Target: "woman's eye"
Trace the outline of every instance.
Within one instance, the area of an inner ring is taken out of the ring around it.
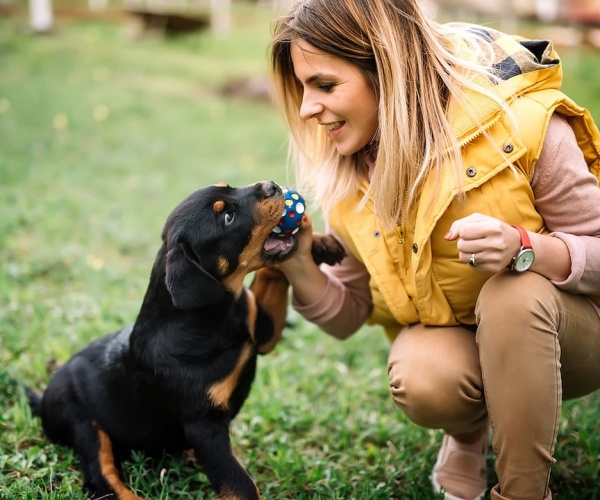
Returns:
[[[235,217],[235,213],[233,212],[225,212],[224,215],[224,219],[225,225],[229,225],[234,221]]]
[[[324,91],[327,92],[331,92],[333,89],[335,85],[334,83],[322,83],[318,85],[318,87],[319,89]]]

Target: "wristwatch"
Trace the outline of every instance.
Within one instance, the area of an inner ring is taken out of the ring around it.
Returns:
[[[516,228],[519,232],[521,240],[521,246],[519,251],[516,256],[514,256],[508,266],[509,271],[523,272],[529,270],[535,259],[535,255],[527,232],[522,226],[512,225],[512,227]]]

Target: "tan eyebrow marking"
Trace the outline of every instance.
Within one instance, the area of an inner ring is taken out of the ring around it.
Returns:
[[[224,201],[220,200],[214,202],[213,207],[214,212],[219,213],[223,211],[225,206],[225,205]]]

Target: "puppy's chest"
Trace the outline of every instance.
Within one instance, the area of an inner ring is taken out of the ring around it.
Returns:
[[[208,329],[206,324],[194,334],[181,338],[176,342],[163,342],[159,349],[153,348],[153,362],[146,365],[152,367],[150,382],[154,379],[154,395],[159,388],[176,397],[179,402],[177,406],[182,408],[203,407],[204,411],[211,408],[226,413],[236,413],[241,403],[247,395],[255,375],[257,351],[256,345],[252,340],[244,321],[228,321],[226,325],[212,325]]]
[[[228,367],[227,373],[223,376],[217,378],[209,384],[206,390],[206,395],[212,406],[218,409],[225,411],[231,410],[232,400],[235,392],[241,390],[245,393],[239,395],[244,399],[254,377],[254,372],[256,359],[256,350],[253,344],[245,342],[238,354],[234,364]]]
[[[169,331],[163,330],[159,336],[146,336],[138,341],[137,336],[133,336],[132,349],[144,362],[150,376],[146,385],[154,395],[162,390],[179,400],[178,407],[189,408],[199,403],[202,407],[235,414],[248,394],[255,374],[257,350],[254,334],[257,312],[255,297],[251,294],[242,296],[238,302],[228,309],[219,311],[210,318],[189,315],[183,327]],[[124,333],[120,339],[123,343],[115,341],[111,351],[119,350],[126,342]]]
[[[249,290],[245,290],[238,304],[236,327],[238,338],[244,339],[233,363],[224,376],[220,377],[209,385],[206,392],[208,398],[213,406],[226,411],[231,409],[232,398],[237,389],[245,394],[238,394],[242,399],[246,397],[254,376],[257,351],[255,339],[255,328],[257,317],[257,304],[253,293]]]

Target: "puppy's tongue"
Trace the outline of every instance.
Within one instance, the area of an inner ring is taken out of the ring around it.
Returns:
[[[286,250],[293,245],[293,239],[291,236],[286,238],[281,238],[269,237],[266,241],[264,245],[264,251],[270,253],[277,252],[281,252]]]

